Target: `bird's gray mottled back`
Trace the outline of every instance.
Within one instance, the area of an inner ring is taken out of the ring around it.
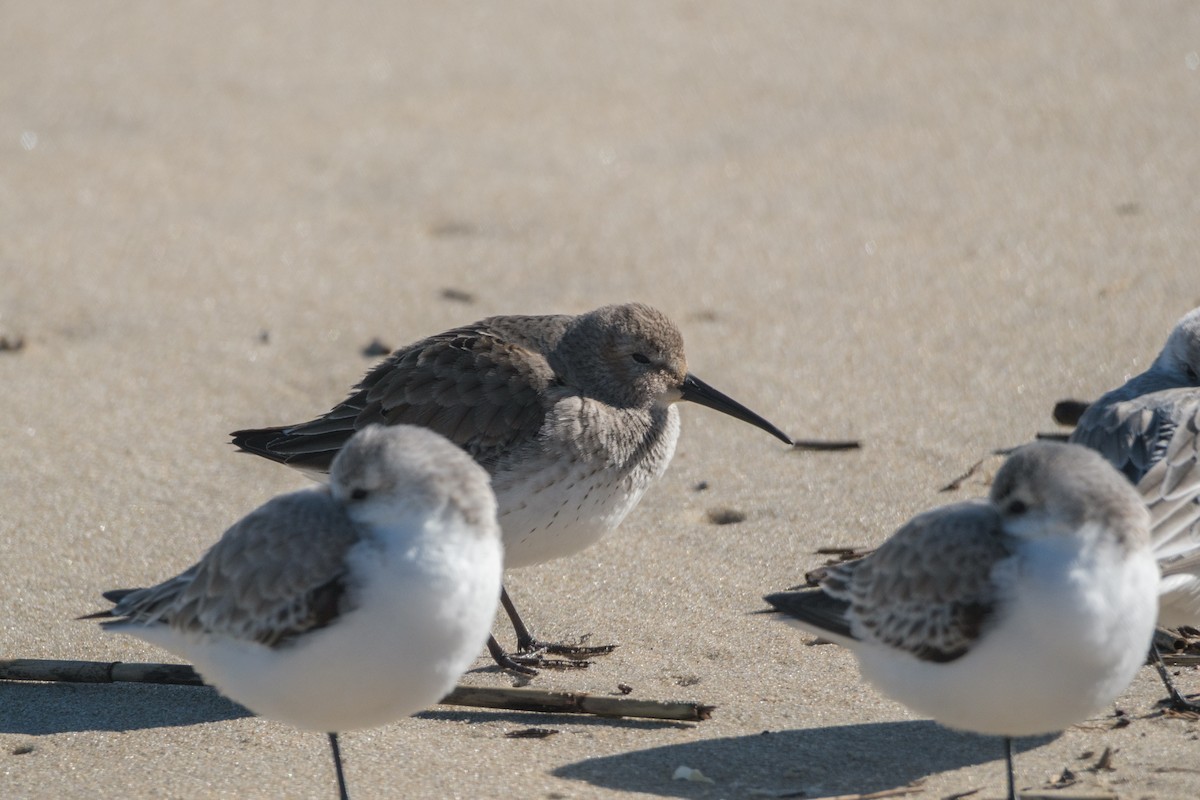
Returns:
[[[1200,425],[1200,309],[1195,309],[1177,322],[1159,355],[1147,370],[1105,394],[1089,407],[1079,419],[1070,441],[1096,450],[1133,483],[1138,483],[1168,451],[1180,449],[1174,442],[1179,436],[1190,437],[1188,429]]]
[[[1154,366],[1161,372],[1175,381],[1175,386],[1200,386],[1200,307],[1188,313],[1177,322],[1161,352],[1154,362]]]
[[[1104,394],[1081,418],[1079,424],[1086,428],[1089,424],[1089,414],[1092,410],[1160,391],[1185,387],[1200,387],[1200,307],[1181,317],[1174,326],[1158,356],[1145,371],[1132,377],[1122,385]]]

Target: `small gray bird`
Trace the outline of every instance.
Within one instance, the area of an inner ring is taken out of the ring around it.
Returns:
[[[433,336],[399,349],[368,373],[345,400],[317,419],[302,424],[234,432],[233,443],[243,450],[312,473],[322,473],[355,430],[374,423],[421,425],[437,431],[467,451],[491,476],[504,538],[507,568],[527,566],[577,553],[617,527],[671,460],[679,433],[678,400],[695,402],[750,423],[791,445],[789,437],[769,422],[688,372],[682,334],[662,312],[641,303],[605,306],[577,316],[495,316]],[[493,636],[488,648],[498,663],[511,670],[531,674],[543,651],[580,658],[610,652],[612,648],[551,645],[534,639],[504,590],[500,598],[517,632],[517,659],[504,652]]]
[[[853,650],[864,678],[888,696],[950,727],[1005,737],[1009,799],[1014,798],[1010,737],[1059,731],[1110,703],[1133,679],[1149,646],[1157,613],[1159,574],[1149,537],[1149,514],[1136,491],[1096,453],[1075,445],[1041,442],[1017,448],[997,474],[988,501],[968,501],[938,508],[914,517],[871,555],[829,568],[818,588],[767,595],[766,601],[799,627]]]
[[[502,573],[502,545],[488,475],[458,448],[430,431],[410,426],[369,427],[353,436],[333,461],[329,485],[276,497],[238,522],[192,567],[154,587],[104,593],[116,606],[88,617],[104,619],[103,628],[150,642],[190,660],[206,681],[256,713],[303,728],[328,733],[342,798],[347,796],[336,732],[386,724],[421,710],[445,696],[477,656],[494,620]]]
[[[1069,441],[1094,449],[1132,481],[1146,499],[1154,519],[1153,543],[1163,574],[1160,602],[1159,624],[1165,627],[1200,626],[1200,467],[1200,352],[1200,307],[1178,320],[1163,348],[1150,367],[1090,405],[1078,421]],[[1200,705],[1187,701],[1176,689],[1155,649],[1155,664],[1176,708],[1200,711]]]

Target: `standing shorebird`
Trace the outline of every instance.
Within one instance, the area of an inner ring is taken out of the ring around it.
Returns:
[[[368,373],[347,399],[319,418],[304,424],[234,432],[233,443],[243,450],[313,473],[322,473],[355,430],[374,423],[420,425],[436,430],[464,449],[490,473],[499,508],[508,568],[527,566],[577,553],[617,527],[671,460],[680,429],[676,401],[694,401],[754,425],[790,444],[791,440],[771,423],[688,373],[680,330],[663,314],[650,306],[635,303],[603,307],[577,316],[496,316],[425,339],[400,349]],[[530,633],[503,589],[500,598],[517,634],[517,659],[504,652],[493,636],[488,644],[492,657],[506,669],[532,674],[542,652],[581,657],[611,652],[612,646],[593,648],[540,643]]]
[[[1126,688],[1142,664],[1152,636],[1157,609],[1159,570],[1149,541],[1149,515],[1141,498],[1122,476],[1095,453],[1076,445],[1042,442],[1017,449],[998,472],[988,501],[969,501],[941,507],[914,517],[875,552],[860,560],[830,567],[818,588],[768,595],[767,602],[803,629],[847,647],[856,654],[863,677],[888,696],[950,727],[1004,737],[1009,798],[1015,798],[1010,737],[1056,732],[1098,710]]]
[[[352,436],[332,463],[329,486],[278,496],[239,521],[190,569],[152,588],[105,592],[114,608],[85,618],[107,618],[102,627],[148,641],[191,661],[207,683],[258,714],[328,734],[342,799],[347,795],[336,732],[385,724],[424,709],[446,695],[481,650],[495,616],[503,566],[502,542],[487,473],[440,435],[413,426],[371,426]]]
[[[1149,504],[1155,523],[1153,535],[1154,548],[1163,572],[1160,601],[1159,624],[1167,628],[1200,625],[1200,503],[1200,309],[1194,309],[1177,322],[1163,348],[1149,368],[1092,403],[1081,416],[1069,441],[1094,449],[1132,481]],[[1176,708],[1200,711],[1200,705],[1186,700],[1172,683],[1155,647],[1154,662]],[[1155,477],[1147,474],[1164,461],[1166,466]]]

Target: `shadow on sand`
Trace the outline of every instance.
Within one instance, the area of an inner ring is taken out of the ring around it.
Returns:
[[[248,717],[252,712],[219,695],[212,687],[177,686],[114,683],[110,684],[0,682],[0,733],[39,735],[88,731],[125,731],[165,727],[176,727]]]
[[[994,786],[1001,792],[1004,782],[1002,739],[954,732],[929,721],[905,721],[762,733],[757,735],[704,740],[582,760],[556,769],[553,775],[609,789],[683,798],[800,796],[811,797],[875,792],[903,786],[927,775],[997,760]],[[680,765],[701,770],[714,784],[671,779]],[[1053,741],[1052,735],[1014,740],[1014,752],[1026,751]]]

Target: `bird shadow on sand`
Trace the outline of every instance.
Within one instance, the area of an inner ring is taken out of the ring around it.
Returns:
[[[877,792],[907,785],[928,775],[996,760],[995,787],[1004,786],[1003,747],[1002,739],[954,732],[929,721],[906,721],[772,732],[746,736],[703,740],[587,759],[553,770],[556,777],[583,782],[600,788],[682,798],[716,798],[750,796],[791,796],[816,797]],[[700,770],[713,783],[672,779],[681,765]],[[1015,753],[1042,746],[1056,737],[1042,736],[1014,740]]]
[[[211,687],[177,686],[154,686],[142,684],[107,684],[0,682],[0,733],[39,735],[89,731],[125,731],[166,727],[179,727],[253,716],[247,709],[221,696]]]

